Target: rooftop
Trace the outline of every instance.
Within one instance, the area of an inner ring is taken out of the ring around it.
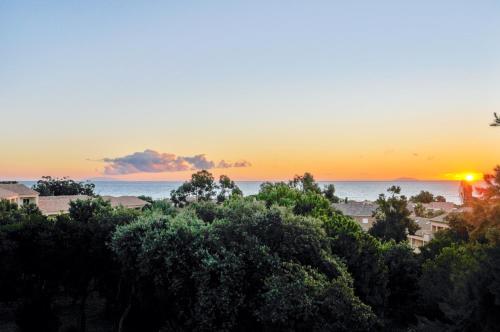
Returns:
[[[38,206],[42,213],[46,215],[51,215],[63,213],[67,213],[69,209],[69,205],[71,201],[74,201],[80,199],[85,200],[91,197],[84,195],[66,195],[64,196],[43,196],[39,197]]]
[[[0,199],[7,199],[14,198],[18,196],[18,194],[9,190],[5,189],[4,189],[0,187]]]
[[[28,197],[38,196],[39,194],[38,192],[27,187],[26,185],[18,183],[0,183],[0,189],[6,190],[14,193],[20,196],[30,196]]]
[[[112,207],[116,207],[121,206],[129,208],[142,208],[147,205],[149,204],[149,203],[137,197],[133,196],[122,196],[118,197],[108,196],[102,196],[103,199],[110,202]]]
[[[426,203],[422,204],[423,207],[430,210],[441,210],[447,213],[452,212],[457,210],[457,205],[451,202],[429,202],[431,203]],[[414,208],[417,204],[412,202],[409,202],[408,206],[410,210],[413,210]]]
[[[372,202],[366,201],[362,202],[350,201],[347,203],[334,203],[333,206],[336,209],[340,211],[345,215],[350,216],[371,217],[377,208],[377,204]]]

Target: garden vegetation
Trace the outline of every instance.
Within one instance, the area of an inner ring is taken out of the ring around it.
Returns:
[[[490,176],[482,197],[474,202],[470,212],[450,216],[450,229],[441,232],[417,255],[407,244],[405,234],[417,229],[410,219],[406,197],[400,195],[399,188],[390,188],[390,196],[380,195],[375,225],[369,233],[363,232],[355,221],[332,208],[332,202],[337,202],[334,187],[320,188],[311,174],[296,177],[290,182],[264,183],[256,196],[244,197],[236,184],[224,175],[216,182],[208,171],[199,172],[173,192],[171,201],[154,201],[142,211],[112,208],[109,203],[98,197],[72,202],[69,214],[47,218],[34,206],[19,207],[6,201],[0,201],[0,330],[17,329],[21,331],[369,331],[496,331],[500,322],[500,167]],[[37,186],[52,195],[67,191],[53,179],[46,179]]]

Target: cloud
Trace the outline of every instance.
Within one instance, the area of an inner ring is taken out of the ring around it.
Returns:
[[[193,169],[210,169],[215,167],[215,163],[212,161],[208,160],[204,154],[199,154],[201,155],[196,155],[192,157],[181,157],[179,158],[183,159],[189,163],[193,166]]]
[[[182,171],[220,168],[243,167],[248,167],[252,165],[247,161],[240,161],[233,163],[222,160],[217,163],[211,160],[207,159],[206,155],[202,154],[191,156],[179,156],[169,153],[162,153],[148,149],[142,152],[136,152],[126,156],[115,158],[106,158],[101,161],[106,163],[104,170],[104,174],[109,175],[119,175],[146,172],[145,173],[175,172]]]
[[[239,161],[238,161],[232,164],[232,167],[241,168],[245,167],[249,167],[252,166],[250,162],[243,160]]]

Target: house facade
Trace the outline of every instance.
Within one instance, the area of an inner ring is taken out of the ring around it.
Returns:
[[[44,196],[39,196],[39,193],[22,184],[16,183],[0,183],[0,200],[6,200],[19,206],[33,204],[37,206],[44,215],[51,216],[68,213],[71,201],[91,199],[91,196],[81,195]],[[140,210],[150,203],[133,196],[122,196],[118,197],[108,196],[102,196],[103,200],[109,201],[112,207],[116,207],[121,206],[126,208]]]
[[[444,220],[444,218],[434,219],[415,217],[414,219],[415,223],[421,228],[413,235],[407,234],[408,241],[411,247],[415,252],[419,252],[421,247],[431,241],[435,234],[440,231],[450,228],[450,226]]]
[[[32,204],[38,205],[39,193],[33,190],[22,184],[16,183],[0,183],[0,199],[8,200],[10,203],[15,203],[19,206],[27,205]]]

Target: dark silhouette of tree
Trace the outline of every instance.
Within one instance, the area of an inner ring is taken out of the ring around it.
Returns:
[[[66,177],[60,178],[53,178],[50,176],[43,176],[42,179],[37,181],[37,183],[33,186],[33,190],[39,192],[40,196],[50,196],[73,195],[79,195],[79,194],[91,196],[95,195],[94,191],[95,187],[94,183],[89,183],[77,182],[73,180]]]
[[[500,126],[500,118],[495,111],[494,116],[494,122],[489,125],[491,126]]]
[[[323,190],[323,195],[332,203],[338,203],[340,202],[340,198],[335,195],[335,187],[333,184],[329,184],[325,186]]]

